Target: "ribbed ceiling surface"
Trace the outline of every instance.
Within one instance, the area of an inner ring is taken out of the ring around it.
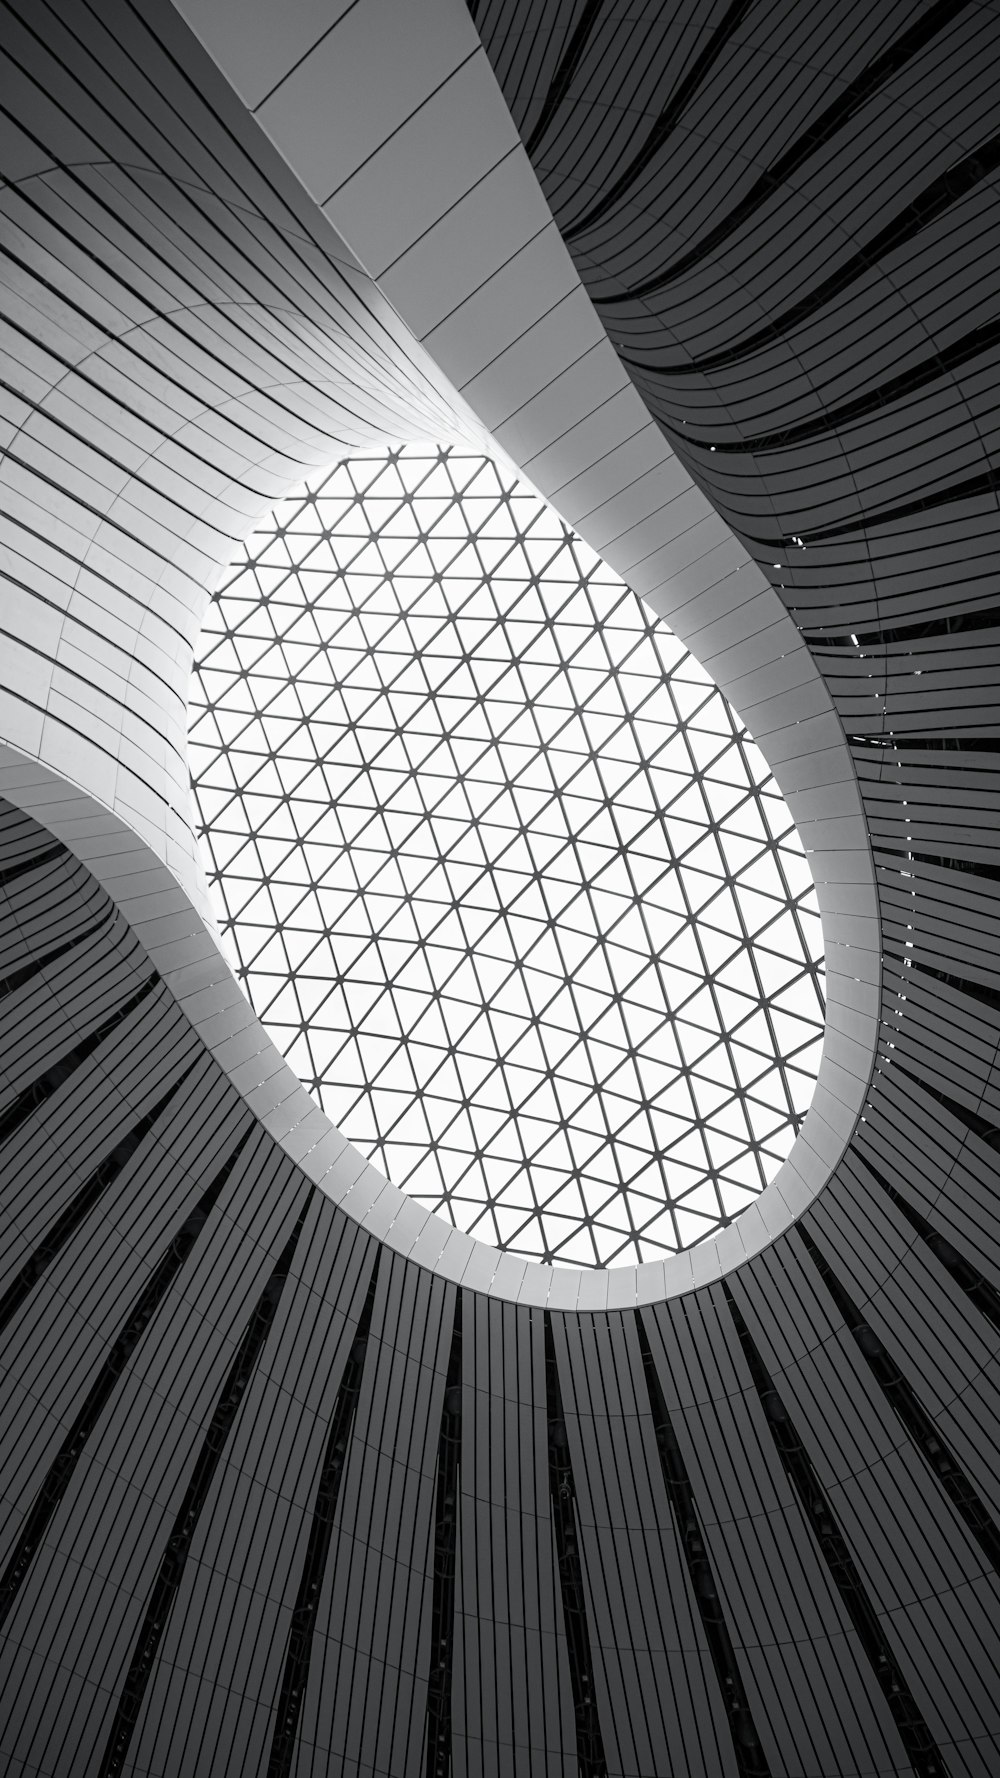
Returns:
[[[331,462],[365,402],[393,437],[404,385],[436,426],[448,404],[411,370],[398,322],[310,219],[256,125],[167,6],[5,6],[4,266],[9,382],[4,394],[5,681],[0,842],[0,1154],[4,1203],[0,1758],[13,1774],[401,1778],[661,1778],[995,1778],[1000,1750],[1000,1080],[997,530],[994,310],[1000,260],[994,136],[1000,29],[995,5],[600,4],[502,0],[475,9],[493,63],[580,268],[635,370],[651,408],[796,612],[853,742],[881,886],[881,1045],[862,1116],[840,1165],[794,1224],[716,1282],[661,1301],[622,1271],[634,1294],[599,1310],[560,1308],[558,1268],[545,1298],[503,1301],[404,1250],[373,1195],[359,1217],[314,1183],[309,1143],[336,1139],[286,1110],[280,1059],[225,1009],[204,1039],[177,999],[182,964],[210,1001],[219,961],[195,913],[127,828],[164,834],[161,755],[182,784],[185,624],[231,539],[272,501],[289,464]],[[400,127],[398,93],[429,46],[469,32],[466,15],[435,5],[415,46],[403,37],[412,10],[362,0],[332,21],[303,6],[268,10],[259,92],[318,49],[317,93],[340,68],[359,89],[365,155]],[[358,41],[393,78],[358,86]],[[319,413],[317,390],[335,371],[351,398]],[[250,7],[240,10],[239,45],[260,45]],[[446,136],[440,179],[465,170]],[[316,139],[344,122],[324,101]]]

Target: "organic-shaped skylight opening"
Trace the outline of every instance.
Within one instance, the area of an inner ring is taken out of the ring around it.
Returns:
[[[193,685],[189,747],[209,879],[242,982],[278,1048],[345,1134],[397,1185],[485,1241],[540,1261],[601,1266],[657,1259],[702,1240],[740,1214],[784,1160],[812,1094],[823,1032],[821,933],[810,872],[781,794],[735,713],[676,638],[545,505],[479,456],[411,448],[343,463],[276,510],[249,542],[209,609]]]

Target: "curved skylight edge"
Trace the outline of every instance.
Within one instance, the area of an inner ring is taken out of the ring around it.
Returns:
[[[618,1265],[659,1259],[717,1233],[758,1196],[786,1157],[812,1093],[823,1029],[816,895],[788,811],[756,749],[702,668],[549,508],[484,458],[419,448],[348,460],[285,504],[247,545],[248,564],[223,583],[204,630],[189,742],[222,923],[236,936],[236,966],[272,1036],[319,1100],[386,1176],[467,1232],[542,1263]]]

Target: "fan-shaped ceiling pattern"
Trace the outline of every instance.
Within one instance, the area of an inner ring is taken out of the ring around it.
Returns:
[[[547,215],[461,0],[317,7],[190,1],[245,105],[164,3],[64,7],[7,0],[3,207],[8,366],[3,440],[5,637],[0,663],[0,972],[4,1503],[0,1747],[12,1773],[304,1778],[304,1773],[686,1774],[688,1778],[993,1778],[1000,1767],[1000,1068],[997,487],[987,423],[996,423],[1000,12],[985,4],[676,0],[620,8],[574,0],[478,0],[476,18],[560,215]],[[237,534],[315,466],[405,433],[488,447],[447,396],[449,376],[512,458],[640,591],[703,606],[717,647],[759,694],[731,693],[772,755],[818,867],[831,1008],[814,1108],[777,1180],[721,1237],[651,1266],[571,1272],[490,1250],[389,1188],[333,1130],[261,1033],[192,904],[183,708],[201,592]],[[558,233],[608,203],[572,247],[601,304],[707,247],[654,347],[658,293],[605,308],[657,410],[647,418],[578,287]],[[664,424],[776,579],[771,598],[662,438]],[[387,294],[363,274],[264,138],[271,133]],[[753,336],[770,320],[786,332],[758,355]],[[703,366],[671,389],[682,349]]]
[[[349,1137],[397,1184],[488,1242],[547,1262],[601,1265],[659,1258],[714,1233],[757,1195],[783,1161],[810,1099],[822,1042],[822,943],[811,875],[784,801],[738,717],[680,642],[537,497],[480,457],[413,448],[346,462],[270,516],[217,596],[205,627],[191,711],[191,765],[220,916],[254,1007],[288,1059]]]

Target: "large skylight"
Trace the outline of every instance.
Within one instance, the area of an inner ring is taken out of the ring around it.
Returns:
[[[551,1264],[610,1265],[656,1259],[708,1237],[758,1195],[786,1155],[812,1095],[823,1031],[821,933],[810,872],[781,794],[735,713],[675,637],[544,504],[480,457],[411,447],[343,463],[278,508],[247,545],[210,607],[192,688],[189,750],[209,881],[241,981],[278,1048],[342,1131],[401,1189],[487,1242]]]

